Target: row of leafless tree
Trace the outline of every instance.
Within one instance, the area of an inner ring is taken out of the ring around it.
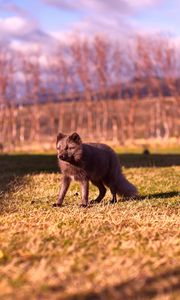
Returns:
[[[37,52],[33,53],[16,52],[11,50],[4,45],[0,45],[0,147],[12,147],[32,141],[41,142],[44,132],[49,140],[60,130],[70,131],[79,130],[87,138],[102,139],[112,139],[123,143],[127,140],[133,140],[137,138],[164,137],[178,136],[179,127],[180,69],[179,49],[168,36],[159,35],[149,37],[137,36],[133,39],[123,43],[110,40],[104,37],[97,36],[92,39],[83,39],[75,36],[68,44],[60,45],[50,53]],[[148,130],[141,126],[143,121],[148,125]]]
[[[29,106],[15,107],[12,111],[7,107],[3,112],[6,120],[13,120],[13,122],[4,122],[1,138],[8,145],[8,149],[12,150],[20,145],[24,147],[32,149],[34,145],[42,145],[46,145],[55,147],[56,134],[60,131],[66,133],[71,133],[77,130],[84,140],[110,142],[114,144],[120,143],[122,145],[128,142],[132,143],[138,139],[144,144],[146,140],[159,139],[162,143],[162,139],[167,140],[172,137],[178,138],[179,134],[179,128],[180,122],[177,103],[172,97],[164,99],[164,109],[161,111],[161,99],[147,99],[144,101],[138,101],[131,120],[129,118],[131,107],[131,100],[122,101],[110,100],[101,100],[95,103],[92,101],[78,103],[74,101],[66,103],[49,103],[35,106],[33,105]],[[32,116],[37,116],[35,121]],[[38,110],[38,116],[36,113]]]

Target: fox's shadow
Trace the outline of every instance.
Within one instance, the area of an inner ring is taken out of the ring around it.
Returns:
[[[156,193],[144,195],[140,195],[136,198],[134,199],[130,199],[130,200],[131,201],[135,201],[139,200],[137,201],[156,199],[163,199],[172,198],[178,196],[180,196],[180,192],[176,191],[170,191],[172,192],[168,192]],[[125,201],[129,201],[129,200],[124,200]]]
[[[127,199],[123,198],[125,199],[120,199],[118,202],[140,201],[147,200],[161,199],[165,199],[172,198],[178,196],[180,196],[180,192],[176,191],[171,191],[173,192],[156,193],[144,195],[140,195],[134,198],[129,199],[129,198]],[[92,206],[99,204],[94,202],[96,201],[91,200],[90,205],[94,205]],[[104,203],[102,199],[102,203],[104,204],[108,204],[108,206],[110,202],[109,201],[105,203]],[[77,196],[78,195],[77,193],[73,196]]]
[[[119,198],[119,201],[117,202],[122,202],[139,201],[148,200],[161,199],[165,199],[172,198],[178,196],[180,196],[180,192],[176,191],[171,191],[173,192],[156,193],[143,195],[138,195],[137,197],[133,198]],[[94,202],[93,201],[93,200],[89,203],[93,205],[98,204]],[[109,201],[106,203],[109,204]]]

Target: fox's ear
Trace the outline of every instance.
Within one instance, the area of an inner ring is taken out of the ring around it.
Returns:
[[[69,140],[70,140],[76,143],[77,144],[81,144],[82,142],[80,136],[75,132],[69,136]]]
[[[66,137],[66,135],[62,133],[59,133],[57,136],[57,143],[62,139],[65,137]]]

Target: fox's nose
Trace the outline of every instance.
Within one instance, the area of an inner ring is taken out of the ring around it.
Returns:
[[[59,155],[59,159],[65,160],[64,159],[67,157],[63,154],[60,154],[62,155]]]

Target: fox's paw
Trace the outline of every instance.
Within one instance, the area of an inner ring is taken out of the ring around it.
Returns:
[[[117,203],[117,200],[113,199],[110,201],[110,204],[114,204]]]
[[[88,206],[88,204],[82,204],[82,203],[78,206],[81,208],[87,208]]]
[[[61,207],[62,205],[63,204],[54,203],[53,202],[52,207]]]
[[[91,205],[98,204],[102,201],[100,201],[95,199],[96,200],[91,200],[90,203]]]

